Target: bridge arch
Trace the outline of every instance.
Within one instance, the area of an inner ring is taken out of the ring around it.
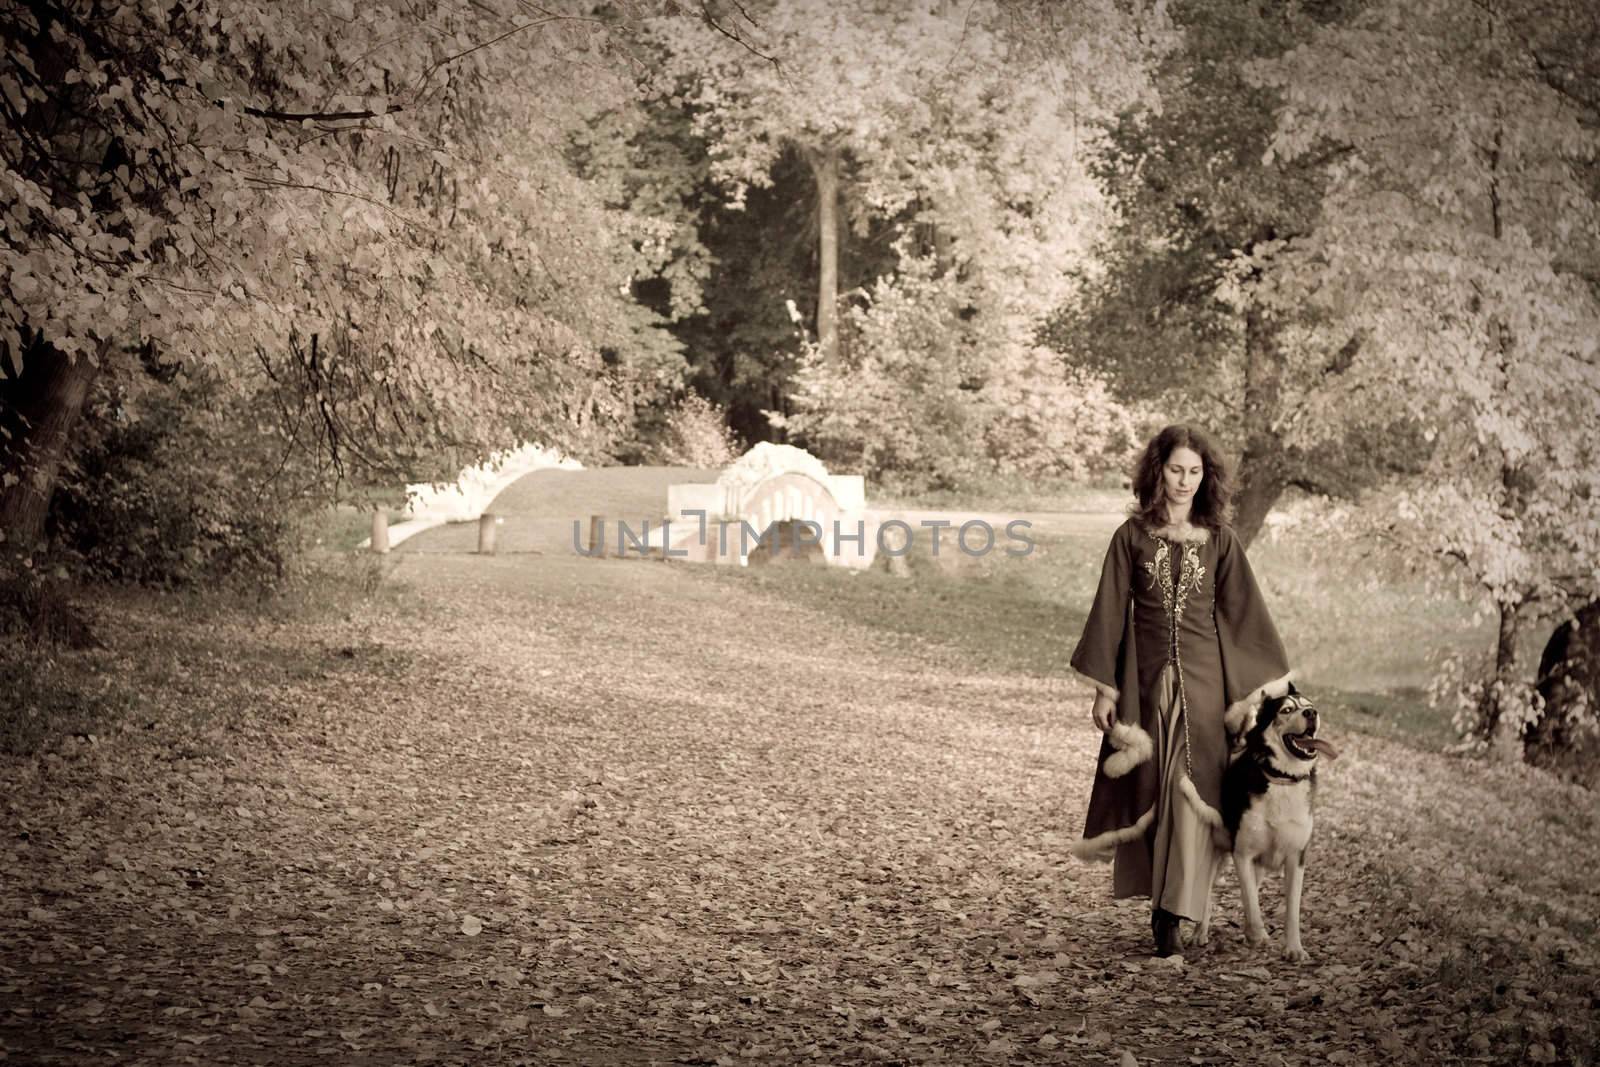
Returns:
[[[876,549],[871,526],[865,522],[864,480],[858,475],[833,475],[816,457],[797,447],[761,442],[723,471],[716,482],[669,486],[667,518],[672,522],[671,548],[689,551],[688,559],[747,565],[756,539],[776,523],[814,522],[820,531],[823,557],[827,563],[856,567],[869,566]],[[701,512],[706,536],[702,544]]]

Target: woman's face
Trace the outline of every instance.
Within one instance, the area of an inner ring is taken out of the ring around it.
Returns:
[[[1201,456],[1189,448],[1180,446],[1171,451],[1163,468],[1163,485],[1166,498],[1179,506],[1191,504],[1204,476],[1204,464]]]

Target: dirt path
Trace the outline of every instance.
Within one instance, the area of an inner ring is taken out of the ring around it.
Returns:
[[[1248,949],[1234,920],[1186,962],[1149,959],[1146,904],[1109,902],[1107,870],[1070,861],[1097,742],[1078,689],[1067,681],[953,670],[937,648],[912,655],[710,570],[632,561],[415,554],[399,564],[417,609],[318,629],[237,626],[212,636],[239,649],[239,660],[182,664],[199,704],[225,694],[236,706],[213,720],[175,713],[33,759],[7,761],[0,937],[0,1049],[24,1063],[1124,1063],[1305,1063],[1440,1062],[1474,1050],[1467,1026],[1487,1032],[1501,1009],[1556,1015],[1593,995],[1592,888],[1574,878],[1545,888],[1598,825],[1594,800],[1524,776],[1457,782],[1460,766],[1355,736],[1326,787],[1318,862],[1308,881],[1306,966]],[[1529,837],[1537,887],[1460,850],[1489,824],[1472,806],[1502,804],[1520,789],[1565,822],[1494,829]],[[1447,982],[1451,962],[1492,950],[1502,957],[1476,1021],[1451,1017],[1480,986]],[[261,649],[320,650],[315,666],[286,684],[238,667]],[[1569,1041],[1507,1017],[1484,1051]],[[1490,921],[1473,908],[1522,906],[1526,925]],[[158,646],[166,620],[125,619]],[[1430,882],[1443,862],[1464,867],[1448,886]],[[1239,909],[1229,878],[1222,907],[1231,920]]]

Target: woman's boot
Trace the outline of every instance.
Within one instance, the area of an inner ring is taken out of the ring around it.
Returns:
[[[1180,920],[1178,916],[1157,906],[1152,913],[1152,928],[1155,944],[1155,954],[1159,957],[1168,957],[1181,952],[1180,927]]]

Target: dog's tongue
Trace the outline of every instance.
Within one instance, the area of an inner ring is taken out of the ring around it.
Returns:
[[[1310,750],[1314,753],[1324,755],[1331,760],[1336,760],[1339,756],[1337,749],[1327,741],[1313,737],[1302,737],[1297,739],[1296,743],[1302,747]]]

